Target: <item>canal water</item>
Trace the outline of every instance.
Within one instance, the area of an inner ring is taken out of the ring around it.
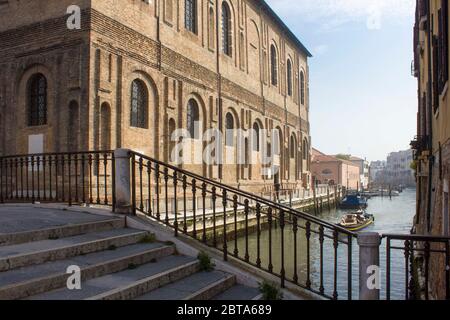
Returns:
[[[375,197],[369,200],[369,205],[367,212],[375,215],[375,224],[363,231],[376,232],[381,234],[392,233],[409,234],[415,213],[416,197],[416,189],[406,189],[397,197]],[[310,271],[309,276],[312,288],[319,292],[321,285],[321,275],[325,295],[332,297],[334,292],[335,266],[334,260],[335,253],[331,231],[324,231],[330,238],[325,238],[323,246],[323,265],[321,273],[320,243],[318,234],[313,232],[310,242]],[[305,230],[301,228],[305,223],[299,221],[300,228],[297,234],[297,257],[295,262],[293,230],[291,225],[287,224],[284,232],[285,244],[284,252],[286,276],[291,280],[297,272],[299,284],[305,285],[308,279],[307,248],[307,241]],[[405,263],[404,252],[395,249],[391,253],[391,299],[405,299]],[[339,243],[337,250],[337,280],[336,284],[339,299],[347,299],[348,293],[348,246],[344,243]],[[281,231],[279,227],[272,231],[272,259],[273,271],[279,274],[281,269]],[[356,239],[352,240],[352,299],[358,299],[359,276],[358,263],[358,250]],[[269,265],[269,232],[265,229],[261,234],[260,246],[261,264],[263,268],[267,269]],[[380,272],[381,298],[385,299],[386,267],[386,245],[383,240],[380,251],[380,260],[381,268]],[[320,219],[333,223],[338,223],[341,217],[347,211],[335,210],[325,211],[319,215]],[[249,239],[250,261],[256,264],[257,236],[253,233]],[[238,243],[239,252],[245,252],[245,238],[239,238]],[[340,237],[340,241],[347,241],[346,237]],[[318,227],[313,225],[313,230],[318,230]]]

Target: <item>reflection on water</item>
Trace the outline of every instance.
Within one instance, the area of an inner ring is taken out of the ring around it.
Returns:
[[[370,198],[367,211],[375,216],[375,224],[363,231],[377,232],[381,234],[392,233],[409,233],[415,213],[415,202],[416,194],[414,189],[407,189],[399,197],[387,198]],[[325,295],[332,296],[334,291],[335,264],[334,260],[335,252],[332,232],[325,230],[325,238],[323,246],[323,269],[321,273],[321,260],[319,234],[312,233],[310,243],[310,279],[313,289],[320,291],[322,274]],[[307,242],[306,233],[304,229],[305,221],[299,221],[300,228],[297,233],[297,255],[294,255],[295,242],[292,224],[286,224],[284,235],[285,248],[284,252],[286,277],[292,280],[297,273],[299,284],[305,286],[308,280],[307,251]],[[405,259],[402,251],[391,251],[391,299],[402,299],[405,294]],[[348,291],[348,246],[340,242],[337,248],[337,278],[336,287],[340,299],[346,299]],[[274,273],[280,274],[281,268],[281,231],[279,227],[272,230],[272,263]],[[352,242],[352,295],[354,299],[358,299],[358,251],[356,238]],[[269,230],[261,232],[261,244],[260,248],[261,264],[264,269],[269,269]],[[321,213],[319,218],[332,223],[337,223],[345,212],[341,210],[334,210]],[[384,291],[386,262],[385,257],[385,243],[383,242],[380,252],[381,268],[381,290],[382,298],[386,297]],[[257,234],[252,234],[249,238],[249,250],[251,262],[256,263],[257,259]],[[245,238],[240,238],[237,245],[241,256],[245,251]],[[340,236],[339,240],[347,242],[346,236]],[[318,226],[313,224],[312,229],[318,231]]]

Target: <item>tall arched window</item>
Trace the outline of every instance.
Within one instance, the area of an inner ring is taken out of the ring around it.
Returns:
[[[110,150],[111,148],[111,112],[109,104],[105,102],[101,105],[100,112],[100,146],[101,150]]]
[[[28,86],[28,126],[38,126],[47,124],[47,80],[43,74],[38,73],[32,76],[29,81]]]
[[[224,53],[229,56],[232,56],[232,36],[231,31],[232,27],[231,22],[231,12],[229,7],[227,3],[223,1],[222,6],[222,47],[223,53]]]
[[[277,86],[278,84],[278,62],[276,49],[274,45],[272,45],[270,50],[271,54],[271,81],[272,85]]]
[[[303,71],[301,71],[300,74],[300,100],[302,105],[306,104],[305,103],[305,76]]]
[[[68,151],[75,152],[73,151],[78,151],[79,147],[78,142],[79,144],[79,107],[77,101],[71,101],[69,105],[69,109],[68,116],[69,116],[67,130],[68,147]]]
[[[293,84],[292,77],[292,64],[290,59],[288,59],[287,62],[287,88],[288,96],[292,96],[292,82]]]
[[[209,23],[208,32],[209,30],[208,36],[209,48],[214,48],[215,46],[215,16],[213,7],[210,7],[209,12],[209,18],[208,16]]]
[[[174,138],[172,136],[176,129],[176,123],[174,119],[172,117],[169,121],[168,126],[168,135],[169,143],[168,156],[169,162],[175,162],[176,158],[176,155],[174,155],[175,157],[172,157],[172,154],[175,148],[177,141],[172,139]]]
[[[304,139],[303,144],[303,160],[307,160],[308,158],[308,143],[306,139]]]
[[[253,141],[253,151],[260,151],[260,127],[258,123],[256,121],[253,126],[253,136],[254,134]]]
[[[295,159],[296,151],[297,147],[296,140],[294,135],[291,136],[290,145],[290,157],[291,159]]]
[[[148,120],[147,122],[148,114],[148,93],[146,85],[141,80],[137,79],[132,82],[131,95],[131,126],[139,128],[148,128]]]
[[[232,114],[231,113],[227,113],[226,118],[226,146],[234,147],[234,131],[235,127],[234,122],[234,118]]]
[[[185,28],[191,32],[195,34],[197,34],[197,1],[195,0],[185,0]]]
[[[188,103],[187,110],[187,129],[190,135],[191,140],[192,139],[199,139],[200,137],[199,126],[198,121],[199,123],[199,109],[198,104],[195,99],[190,99]]]

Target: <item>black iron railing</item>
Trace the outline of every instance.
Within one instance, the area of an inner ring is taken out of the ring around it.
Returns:
[[[115,200],[115,187],[114,174],[115,166],[114,151],[90,151],[87,152],[53,153],[20,155],[0,157],[0,202],[46,202],[76,204],[93,204],[112,205],[114,210]]]
[[[391,300],[392,279],[391,272],[391,255],[394,250],[398,250],[404,253],[404,284],[405,300],[430,300],[430,282],[434,287],[431,291],[438,294],[437,299],[450,299],[450,237],[436,237],[416,235],[409,235],[387,234],[382,237],[386,239],[386,299]],[[435,279],[430,279],[431,275]]]
[[[343,296],[348,299],[352,300],[352,247],[355,234],[333,224],[325,222],[313,216],[204,177],[167,164],[138,153],[130,152],[131,165],[132,207],[134,212],[139,211],[173,229],[176,237],[182,233],[222,252],[225,261],[231,256],[264,271],[279,277],[282,288],[287,281],[330,299],[337,299]],[[312,250],[318,252],[317,257],[312,257]],[[324,282],[325,277],[331,277],[330,281]],[[347,265],[343,273],[342,265]]]

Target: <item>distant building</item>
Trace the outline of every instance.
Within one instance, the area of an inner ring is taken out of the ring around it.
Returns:
[[[386,168],[386,161],[372,161],[370,165],[370,182],[373,186],[373,184],[378,184],[382,179],[384,172]]]
[[[312,154],[311,169],[313,180],[317,184],[341,185],[351,190],[357,190],[360,186],[360,166],[350,161],[339,159],[334,156],[327,155],[313,148]]]
[[[351,162],[359,166],[360,168],[360,188],[363,189],[367,189],[370,183],[370,177],[369,162],[366,160],[358,157],[352,156],[351,155],[350,160]]]
[[[394,152],[390,154],[387,158],[386,167],[384,173],[384,183],[389,185],[393,187],[403,185],[401,186],[411,187],[415,186],[415,181],[414,172],[411,167],[411,163],[413,162],[413,154],[412,150],[405,150],[407,151]]]

